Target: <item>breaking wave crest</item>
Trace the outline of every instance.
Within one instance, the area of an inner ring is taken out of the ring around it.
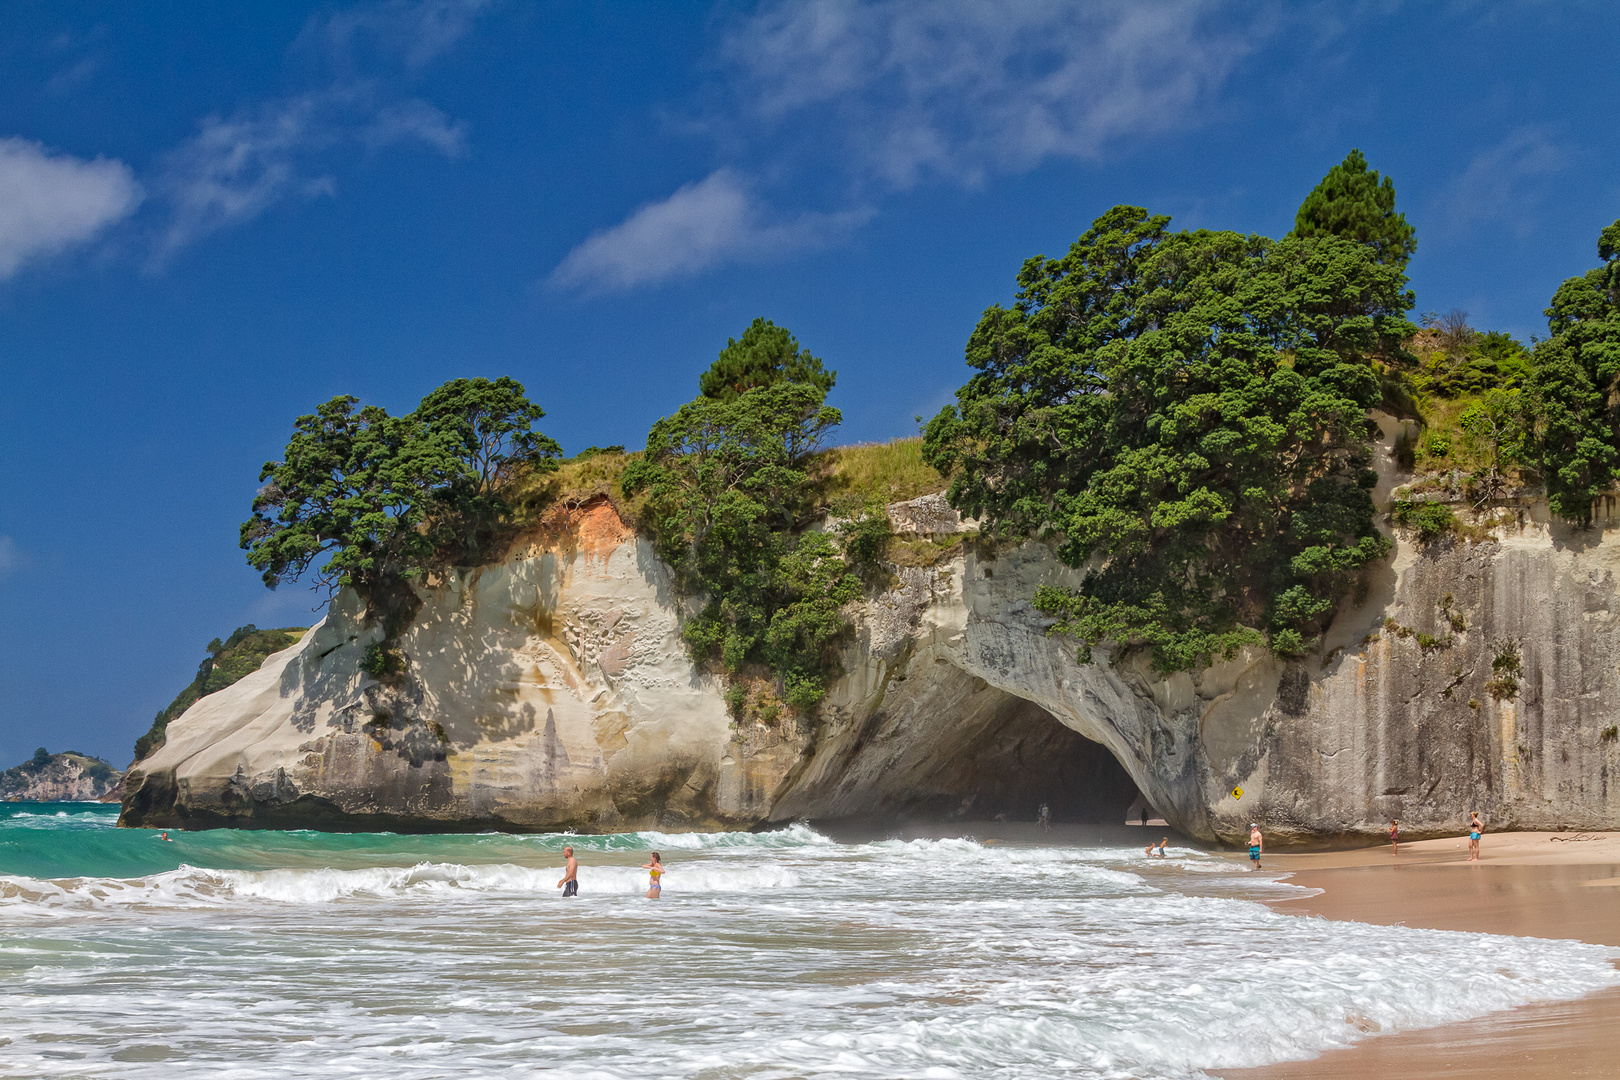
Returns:
[[[289,904],[323,904],[351,897],[378,898],[428,897],[467,892],[555,898],[562,866],[527,867],[510,864],[478,865],[423,863],[408,867],[380,867],[357,869],[281,869],[262,871],[225,870],[183,866],[179,870],[133,879],[91,878],[44,880],[21,877],[0,877],[0,910],[52,913],[147,907],[223,907],[247,898]],[[677,866],[663,878],[667,895],[757,892],[799,886],[799,876],[790,869],[766,865],[757,867]],[[581,867],[579,882],[583,895],[638,895],[647,889],[647,872],[631,866]]]

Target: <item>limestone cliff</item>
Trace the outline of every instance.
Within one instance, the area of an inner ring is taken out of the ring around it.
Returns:
[[[364,625],[354,594],[341,593],[320,625],[233,686],[203,698],[168,726],[166,744],[130,770],[123,819],[128,824],[421,830],[707,828],[748,826],[766,815],[774,789],[800,755],[805,736],[790,723],[773,730],[734,731],[717,681],[692,669],[679,636],[679,610],[651,547],[625,527],[610,504],[600,499],[581,509],[558,508],[543,530],[500,565],[466,571],[423,592],[424,605],[399,642],[409,660],[409,675],[397,685],[380,683],[360,670],[365,650],[382,632]]]
[[[502,564],[460,574],[430,590],[403,642],[412,673],[401,685],[382,685],[360,672],[360,657],[379,631],[362,626],[354,597],[340,595],[323,624],[234,686],[199,701],[169,726],[167,744],[130,770],[124,823],[376,829],[533,829],[736,828],[800,818],[893,820],[906,815],[1030,818],[1041,800],[1071,819],[1119,820],[1138,789],[1173,824],[1197,838],[1234,840],[1260,819],[1276,839],[1379,835],[1391,816],[1414,836],[1458,829],[1474,808],[1495,828],[1620,827],[1616,693],[1620,692],[1619,541],[1601,529],[1579,535],[1549,524],[1539,505],[1512,506],[1488,540],[1417,543],[1406,537],[1370,592],[1341,613],[1320,654],[1289,663],[1255,651],[1197,673],[1160,678],[1134,658],[1077,663],[1072,645],[1049,637],[1029,600],[1038,584],[1077,581],[1040,543],[997,548],[979,541],[937,495],[890,507],[898,531],[962,541],[935,566],[894,568],[895,584],[860,603],[845,672],[814,719],[739,726],[728,717],[719,684],[687,661],[666,570],[604,500],[562,511]]]
[[[104,760],[73,751],[51,754],[42,748],[28,761],[0,772],[0,801],[97,801],[105,798],[116,789],[124,774]]]

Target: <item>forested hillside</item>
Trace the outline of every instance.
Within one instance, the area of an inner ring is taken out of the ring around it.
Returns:
[[[139,761],[163,745],[168,724],[203,696],[219,691],[258,669],[269,655],[295,644],[305,632],[305,628],[260,629],[251,624],[239,628],[223,641],[216,638],[206,646],[206,653],[192,682],[180,692],[170,704],[156,715],[149,730],[138,739],[134,748],[134,760]]]

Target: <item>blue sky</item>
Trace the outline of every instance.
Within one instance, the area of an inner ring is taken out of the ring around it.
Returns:
[[[1467,309],[1476,326],[1530,336],[1556,283],[1594,264],[1597,230],[1620,216],[1619,7],[1604,3],[987,3],[545,4],[500,0],[254,5],[252,21],[213,2],[7,4],[0,22],[0,768],[46,744],[128,761],[132,741],[193,673],[204,643],[242,624],[307,624],[316,596],[296,586],[266,592],[235,544],[261,465],[284,445],[293,417],[340,392],[403,411],[450,377],[511,375],[526,384],[564,448],[642,441],[651,422],[694,395],[697,372],[756,315],[777,320],[838,372],[843,442],[907,435],[963,381],[962,345],[983,307],[1009,298],[1023,258],[1060,252],[1107,207],[1124,201],[1172,214],[1179,225],[1284,234],[1308,188],[1353,146],[1393,179],[1420,242],[1411,270],[1419,310]]]

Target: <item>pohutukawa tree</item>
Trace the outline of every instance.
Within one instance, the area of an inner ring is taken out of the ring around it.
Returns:
[[[786,703],[805,710],[819,701],[835,659],[831,649],[849,625],[839,609],[860,594],[862,584],[827,533],[801,530],[818,515],[810,471],[813,459],[842,417],[824,401],[834,377],[783,329],[757,319],[739,341],[732,340],[700,380],[701,395],[652,427],[643,456],[627,466],[621,484],[628,496],[647,495],[643,516],[653,532],[659,554],[673,569],[681,591],[706,598],[703,608],[684,627],[684,637],[695,660],[712,661],[734,676],[752,664],[768,668],[780,680]]]
[[[925,455],[951,482],[947,498],[994,536],[1049,538],[1062,561],[1090,568],[1080,589],[1041,588],[1034,601],[1086,649],[1104,641],[1148,650],[1160,670],[1194,668],[1245,645],[1265,642],[1282,655],[1308,650],[1364,568],[1390,549],[1374,524],[1368,410],[1381,399],[1372,357],[1393,354],[1416,329],[1403,315],[1412,307],[1399,250],[1377,237],[1324,233],[1274,240],[1228,232],[1171,232],[1168,218],[1123,205],[1100,217],[1062,259],[1032,258],[1020,270],[1015,303],[987,309],[966,345],[973,377],[926,428]]]
[[[1554,513],[1583,525],[1590,524],[1594,499],[1611,485],[1620,469],[1620,221],[1616,221],[1601,232],[1597,252],[1605,264],[1561,283],[1546,310],[1551,336],[1534,349],[1529,392],[1534,423],[1532,440]]]
[[[241,545],[269,588],[308,575],[331,591],[352,586],[393,637],[408,621],[418,605],[410,584],[434,569],[479,562],[509,520],[508,489],[519,471],[555,468],[561,447],[532,427],[544,414],[512,379],[454,379],[430,393],[410,416],[394,417],[378,406],[361,406],[353,395],[336,397],[297,419],[282,461],[266,462],[259,479],[266,482],[253,501],[251,518],[241,526]]]

